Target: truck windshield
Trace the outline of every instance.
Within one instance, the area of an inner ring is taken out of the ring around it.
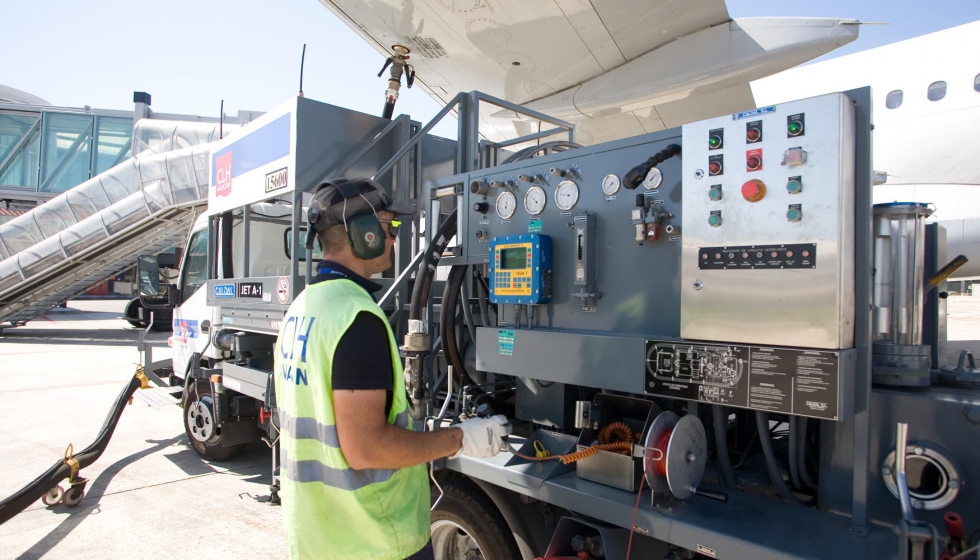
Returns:
[[[196,232],[191,238],[184,261],[184,267],[181,280],[181,296],[182,302],[191,297],[207,280],[207,230]]]

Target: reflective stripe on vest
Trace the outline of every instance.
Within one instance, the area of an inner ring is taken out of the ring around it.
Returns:
[[[311,439],[333,448],[340,448],[336,425],[326,425],[311,417],[293,417],[286,411],[279,408],[279,431],[287,433],[291,437],[298,440],[303,439]],[[404,410],[396,415],[395,425],[402,428],[408,428],[410,420],[409,410]]]
[[[357,470],[352,468],[340,469],[330,467],[317,460],[292,460],[287,454],[285,449],[280,448],[280,462],[282,471],[290,480],[301,483],[318,482],[331,487],[349,491],[354,491],[369,485],[387,481],[396,473],[398,469],[367,469]]]

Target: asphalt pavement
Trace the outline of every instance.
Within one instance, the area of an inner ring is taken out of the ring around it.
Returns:
[[[271,455],[264,443],[253,444],[234,460],[215,465],[205,462],[189,446],[182,424],[180,407],[173,405],[156,410],[136,400],[125,411],[102,458],[81,473],[90,480],[83,503],[72,510],[62,505],[48,507],[39,501],[0,528],[0,559],[110,559],[166,558],[277,559],[286,557],[280,509],[267,503]],[[135,345],[139,331],[120,318],[126,301],[115,300],[70,301],[69,306],[19,328],[4,330],[0,341],[0,499],[12,494],[62,458],[69,442],[78,450],[90,445],[98,433],[112,404],[134,373],[140,358]],[[152,333],[148,339],[160,345],[153,359],[168,358],[167,333]]]

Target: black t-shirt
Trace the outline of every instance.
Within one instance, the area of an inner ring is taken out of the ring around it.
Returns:
[[[332,390],[386,390],[385,414],[390,413],[393,397],[393,372],[390,346],[387,331],[388,327],[374,314],[362,311],[356,317],[338,343],[334,355],[332,370]]]
[[[392,406],[394,385],[390,346],[388,336],[388,326],[377,316],[368,312],[360,312],[341,338],[335,350],[331,375],[333,390],[386,390],[385,417],[389,414]],[[312,283],[342,279],[351,280],[363,288],[370,294],[381,289],[380,285],[364,278],[343,266],[331,261],[323,261],[317,266],[318,274]]]

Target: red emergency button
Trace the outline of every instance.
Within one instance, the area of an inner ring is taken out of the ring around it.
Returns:
[[[755,178],[744,183],[741,188],[741,194],[748,202],[758,202],[764,198],[766,191],[766,187],[763,181]]]

